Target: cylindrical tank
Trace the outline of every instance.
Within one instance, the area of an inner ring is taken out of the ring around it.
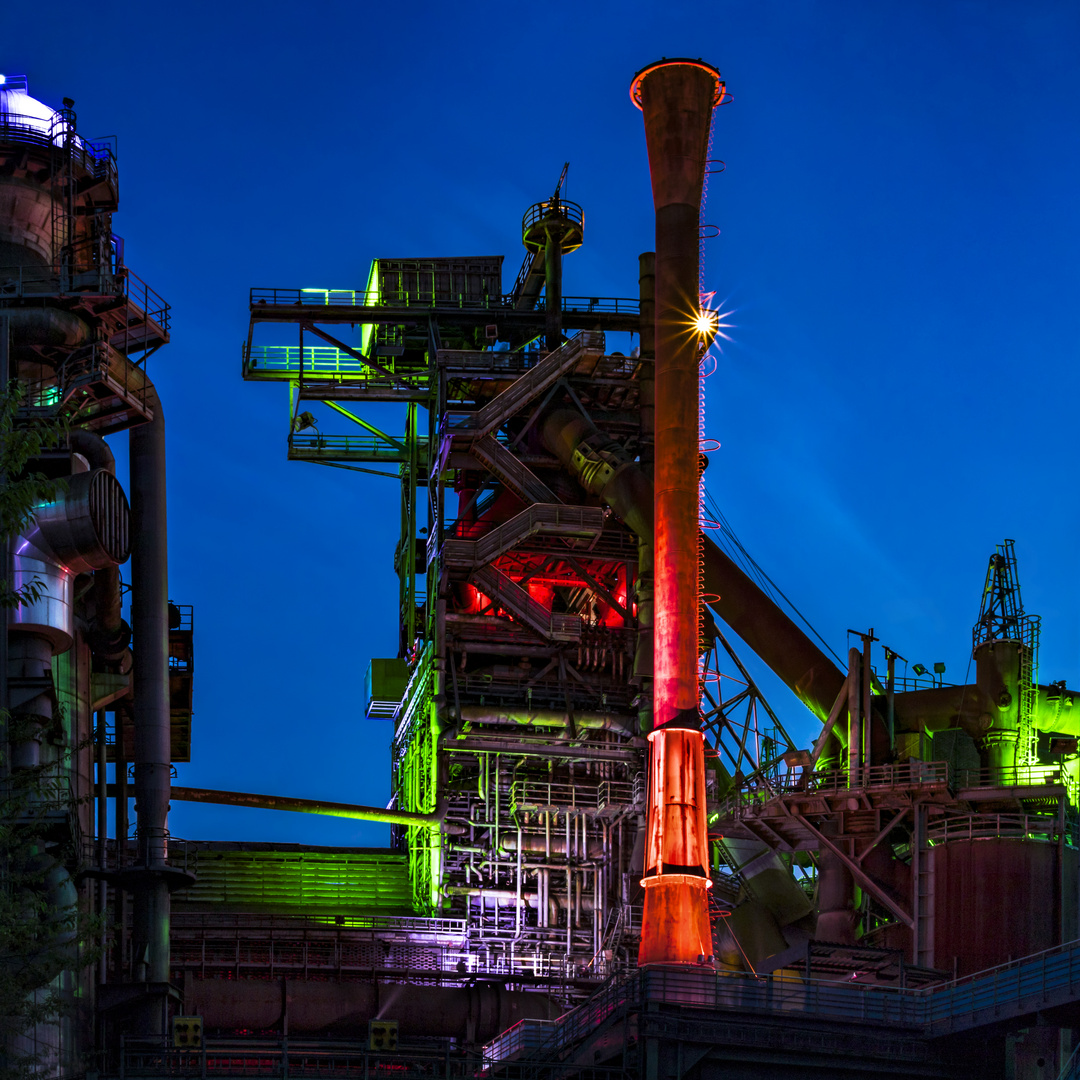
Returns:
[[[68,100],[59,112],[28,95],[25,76],[7,76],[0,88],[0,184],[0,265],[11,272],[17,269],[24,283],[32,283],[41,294],[50,277],[62,275],[67,286],[88,284],[78,275],[109,273],[111,258],[111,213],[118,204],[118,176],[110,148],[90,143],[77,134],[74,110]]]
[[[1078,852],[1070,847],[1018,838],[994,838],[950,841],[930,848],[935,895],[934,966],[962,976],[1043,950],[1077,938],[1077,890]]]

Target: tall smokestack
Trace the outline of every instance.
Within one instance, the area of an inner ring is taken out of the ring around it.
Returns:
[[[699,588],[698,455],[697,403],[698,399],[699,221],[711,115],[724,90],[718,70],[700,61],[677,59],[655,62],[635,75],[630,95],[643,112],[656,216],[655,263],[655,398],[654,731],[650,734],[649,815],[644,911],[639,963],[693,963],[713,953],[706,892],[709,886],[704,791],[703,737],[700,731],[697,661]]]

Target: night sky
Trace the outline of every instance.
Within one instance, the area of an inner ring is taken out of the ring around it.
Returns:
[[[841,655],[849,628],[867,628],[913,663],[946,662],[946,679],[964,682],[987,557],[1004,537],[1015,538],[1026,610],[1043,616],[1040,678],[1080,684],[1080,571],[1077,460],[1080,127],[1075,82],[1080,44],[1080,4],[1051,1],[874,0],[486,4],[229,3],[4,5],[0,18],[0,72],[28,74],[30,93],[54,107],[73,96],[84,136],[117,136],[122,200],[113,228],[125,238],[127,264],[173,305],[173,343],[149,360],[168,418],[171,598],[196,606],[194,762],[177,766],[179,783],[383,805],[389,794],[389,724],[363,720],[362,684],[369,657],[395,655],[397,482],[286,460],[287,390],[240,380],[249,286],[362,288],[372,257],[505,254],[505,290],[523,259],[519,228],[524,209],[549,195],[565,160],[572,162],[565,194],[586,209],[585,246],[565,262],[566,293],[636,297],[638,252],[653,248],[652,206],[641,117],[626,93],[634,71],[663,56],[700,56],[719,67],[735,100],[716,116],[714,153],[727,170],[711,178],[705,218],[722,230],[706,247],[705,279],[734,324],[707,393],[707,434],[721,441],[707,484],[747,549]],[[169,825],[175,837],[372,845],[388,843],[387,827],[324,818],[174,803]],[[813,736],[807,715],[787,692],[766,681],[770,699],[802,746]],[[345,433],[326,408],[309,405],[325,433]],[[378,424],[399,424],[387,407],[361,410]]]

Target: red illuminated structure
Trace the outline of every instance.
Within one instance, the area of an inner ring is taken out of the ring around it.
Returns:
[[[639,964],[659,962],[692,963],[712,952],[706,891],[709,885],[704,798],[704,757],[698,710],[698,646],[699,562],[697,405],[698,401],[699,221],[712,111],[724,92],[718,71],[701,61],[665,60],[643,69],[634,79],[630,96],[643,111],[656,216],[655,309],[655,518],[654,730],[650,736],[648,851],[644,880],[645,899]]]

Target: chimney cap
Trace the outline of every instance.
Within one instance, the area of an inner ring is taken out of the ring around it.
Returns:
[[[715,80],[714,97],[714,106],[720,104],[725,92],[725,84],[722,80],[718,69],[700,59],[682,58],[661,58],[661,60],[648,65],[636,73],[630,88],[630,96],[635,106],[641,109],[641,85],[645,77],[660,68],[670,66],[688,66],[700,68],[712,76]]]

